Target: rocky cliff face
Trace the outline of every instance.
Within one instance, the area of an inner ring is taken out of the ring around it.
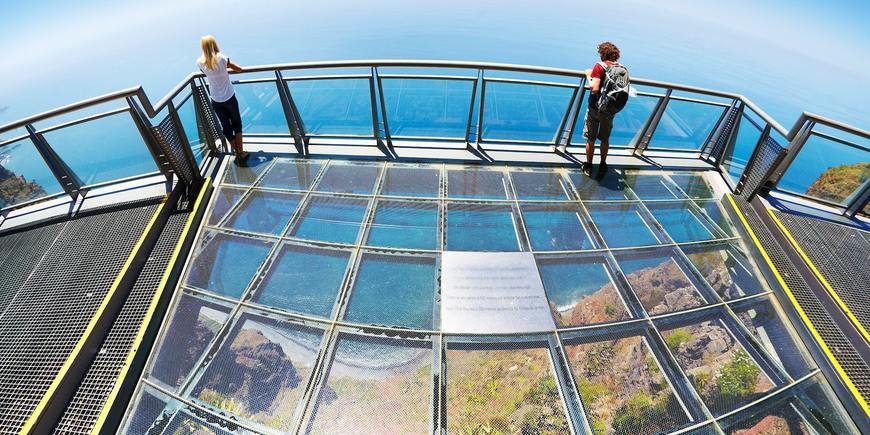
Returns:
[[[0,206],[4,206],[29,200],[46,194],[45,190],[38,184],[33,181],[29,182],[23,177],[17,175],[0,165]]]
[[[669,259],[654,267],[645,268],[629,274],[627,278],[637,296],[650,314],[659,314],[682,310],[700,305],[702,301],[692,285],[675,262]]]
[[[220,352],[211,363],[212,370],[204,377],[208,380],[198,387],[198,394],[205,390],[210,390],[221,396],[238,400],[244,407],[248,414],[255,414],[269,411],[278,395],[284,390],[297,388],[302,380],[290,358],[279,345],[268,340],[260,331],[252,329],[242,329],[230,345],[229,352]]]
[[[844,165],[832,167],[828,169],[819,176],[807,190],[806,193],[811,196],[840,203],[870,178],[870,162],[863,162],[850,165]]]

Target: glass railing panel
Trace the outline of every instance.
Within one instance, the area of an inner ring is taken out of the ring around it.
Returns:
[[[701,148],[711,132],[719,121],[725,107],[717,105],[695,102],[670,99],[648,147],[655,149],[696,150]]]
[[[0,146],[0,208],[62,192],[62,188],[29,138],[25,138]]]
[[[852,200],[870,180],[870,150],[857,145],[852,145],[833,139],[812,134],[788,168],[776,187],[781,190],[844,206]]]
[[[234,85],[236,98],[238,99],[242,123],[243,132],[250,134],[289,134],[289,130],[275,81],[267,82],[239,83]]]
[[[625,107],[619,113],[614,116],[610,139],[610,146],[634,146],[648,120],[652,115],[660,98],[646,95],[638,95],[629,99]],[[573,127],[572,144],[585,144],[587,140],[583,134],[588,103],[589,91],[584,94],[582,103]]]
[[[158,169],[130,113],[123,112],[82,123],[47,132],[43,136],[59,156],[81,180],[84,185],[89,185],[157,171]]]
[[[411,136],[418,136],[464,139],[468,121],[474,80],[461,80],[409,78],[381,79],[386,109],[386,117],[392,137]]]
[[[200,127],[204,124],[197,114],[194,97],[191,95],[182,102],[177,108],[177,112],[185,135],[190,145],[194,157],[198,165],[200,164],[209,151],[207,139]]]
[[[370,85],[368,79],[358,78],[350,79],[326,79],[292,80],[287,81],[290,92],[308,135],[345,135],[373,137],[373,128]]]
[[[490,141],[508,140],[513,141],[554,143],[559,128],[569,106],[573,89],[568,87],[497,82],[486,82],[483,117],[483,140]]]
[[[738,124],[734,142],[728,146],[723,155],[721,165],[730,178],[732,182],[736,185],[739,181],[760,138],[762,133],[762,127],[745,115],[742,115]]]

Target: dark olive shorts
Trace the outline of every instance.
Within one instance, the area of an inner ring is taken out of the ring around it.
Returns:
[[[584,122],[583,135],[587,140],[592,141],[598,140],[601,141],[609,141],[612,128],[613,119],[613,115],[604,115],[596,110],[587,110]]]

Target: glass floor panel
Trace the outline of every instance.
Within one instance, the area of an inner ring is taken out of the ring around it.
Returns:
[[[449,433],[537,433],[560,434],[569,433],[568,423],[553,372],[549,352],[545,343],[540,345],[512,344],[495,345],[476,343],[448,343],[446,354],[447,360],[447,425]]]
[[[292,236],[310,240],[351,244],[355,243],[369,201],[364,199],[322,196],[312,196],[289,233]]]
[[[440,169],[415,168],[407,167],[388,167],[381,187],[380,194],[391,196],[422,197],[439,197],[440,185]]]
[[[277,235],[282,234],[290,218],[302,199],[302,195],[287,194],[263,191],[254,191],[247,197],[243,201],[223,226],[238,230]]]
[[[196,252],[194,261],[191,265],[186,282],[189,285],[208,290],[221,295],[236,299],[240,298],[271,249],[273,242],[264,240],[213,232],[208,232],[203,238],[200,249]]]
[[[521,251],[519,236],[517,232],[516,214],[512,206],[449,203],[447,213],[446,250],[455,251]]]
[[[858,433],[838,415],[842,412],[830,398],[830,392],[820,383],[822,375],[817,375],[805,384],[798,387],[789,394],[784,394],[766,403],[727,417],[722,420],[721,425],[725,434],[786,434],[801,435]]]
[[[664,176],[660,174],[640,174],[629,172],[625,174],[626,183],[639,199],[646,200],[671,199],[675,199],[683,197],[674,186],[670,184]]]
[[[747,430],[779,429],[784,415],[794,431],[856,433],[823,377],[807,377],[818,368],[780,308],[743,241],[722,237],[737,232],[720,201],[711,197],[713,171],[666,172],[610,170],[600,182],[572,168],[385,163],[300,159],[253,154],[250,166],[229,164],[191,254],[181,289],[174,295],[122,427],[125,434],[169,430],[246,433],[348,433],[566,433],[590,426],[595,433],[640,434],[685,430],[693,434]],[[467,298],[469,311],[505,311],[499,321],[516,323],[517,309],[499,307],[491,301],[534,299],[548,326],[497,335],[459,335],[442,324],[441,265],[444,251],[474,251],[468,276],[499,291]],[[531,293],[507,297],[515,261],[497,253],[516,251],[541,278]],[[793,412],[775,408],[785,396]],[[705,406],[721,421],[709,424]],[[194,413],[189,401],[209,411]],[[757,399],[746,411],[730,412]],[[787,390],[772,396],[774,386]]]
[[[206,404],[275,429],[288,430],[292,422],[295,409],[304,392],[320,347],[323,331],[284,321],[279,321],[244,312],[226,340],[210,361],[204,372],[191,392],[191,396]]]
[[[674,328],[668,327],[660,327],[662,336],[682,369],[684,370],[698,393],[710,411],[715,415],[720,415],[758,398],[775,386],[769,378],[719,319],[713,319]]]
[[[718,201],[698,201],[696,202],[708,219],[715,223],[720,230],[724,232],[727,236],[732,237],[736,234],[730,221],[723,211],[721,206]]]
[[[614,283],[603,256],[574,255],[555,257],[538,257],[537,263],[554,318],[558,326],[576,326],[627,319],[631,317],[625,304]]]
[[[330,364],[325,382],[317,396],[305,433],[322,434],[352,433],[357,434],[420,434],[429,433],[432,383],[432,345],[429,341],[388,338],[342,333],[337,340],[334,356]]]
[[[577,171],[573,171],[569,172],[569,178],[573,184],[579,198],[583,200],[603,201],[604,200],[623,200],[630,199],[629,191],[626,189],[625,180],[625,175],[621,170],[610,169],[600,181],[587,176],[581,172]]]
[[[682,248],[690,261],[707,282],[724,300],[728,300],[759,293],[764,290],[761,284],[750,269],[749,260],[737,247],[731,244],[720,244],[708,245],[688,246]]]
[[[704,300],[679,264],[678,260],[670,250],[658,250],[653,252],[636,254],[625,254],[617,256],[617,261],[633,292],[650,315],[662,314],[676,311],[680,311],[699,306],[705,304]]]
[[[799,378],[809,373],[816,366],[811,361],[804,348],[798,344],[780,317],[771,299],[765,298],[744,301],[732,306],[732,310],[743,325],[764,348],[778,366],[782,367],[792,378]]]
[[[325,192],[359,194],[371,194],[374,189],[380,170],[380,166],[370,165],[346,164],[330,164],[316,187],[316,190]]]
[[[508,187],[507,180],[503,172],[491,170],[467,169],[459,169],[455,170],[449,170],[447,184],[449,198],[464,198],[504,200],[508,198]]]
[[[315,178],[324,165],[320,163],[310,163],[298,161],[287,161],[279,160],[260,181],[258,187],[277,188],[296,190],[306,190],[310,188]]]
[[[433,329],[433,304],[438,285],[437,281],[438,273],[435,257],[393,255],[364,253],[351,293],[345,318],[350,322],[422,329]]]
[[[251,153],[249,157],[243,162],[237,162],[235,161],[228,165],[224,176],[223,183],[236,185],[249,186],[255,183],[260,177],[272,164],[272,157],[258,153]]]
[[[622,248],[626,247],[656,245],[661,243],[652,231],[642,216],[639,206],[632,204],[589,204],[587,207],[594,224],[604,239],[609,248]]]
[[[699,174],[674,174],[670,175],[671,181],[679,187],[689,198],[696,199],[707,199],[716,197],[713,190],[704,178],[703,174],[697,173]]]
[[[181,402],[168,396],[149,386],[142,390],[141,397],[126,424],[119,429],[118,433],[131,435],[154,434],[186,434],[211,435],[252,434],[252,432],[242,429],[231,432],[224,428],[230,426],[230,422],[212,416],[206,421],[189,412],[189,408]]]
[[[565,353],[592,428],[594,434],[622,434],[627,435],[664,433],[680,428],[690,422],[689,417],[663,373],[645,338],[641,336],[631,336],[623,338],[611,339],[599,336],[600,341],[573,344],[569,341],[565,346]]]
[[[327,318],[332,318],[331,314],[344,279],[345,271],[351,255],[350,251],[290,244],[285,244],[279,248],[276,260],[266,272],[266,276],[255,293],[254,299],[257,303],[301,313]],[[311,271],[317,271],[316,275],[311,274]]]
[[[646,205],[655,218],[663,227],[672,240],[678,243],[708,240],[715,238],[714,233],[702,223],[691,209],[690,204],[658,203],[651,203]]]
[[[588,232],[582,223],[579,208],[575,206],[569,206],[534,204],[525,204],[521,206],[523,218],[533,251],[560,251],[593,249],[594,247]]]
[[[232,308],[202,296],[184,290],[174,308],[168,316],[168,327],[164,335],[159,339],[157,351],[147,372],[150,379],[157,381],[171,390],[180,387],[218,333],[228,318]]]
[[[518,199],[523,200],[569,200],[568,194],[562,182],[562,178],[560,174],[555,172],[511,172],[511,179]]]
[[[212,209],[207,222],[210,225],[215,225],[222,219],[244,194],[245,190],[228,187],[221,187],[214,196]]]
[[[379,201],[376,208],[373,222],[370,228],[366,244],[371,246],[433,250],[439,248],[438,233],[439,207],[436,202],[386,201]]]

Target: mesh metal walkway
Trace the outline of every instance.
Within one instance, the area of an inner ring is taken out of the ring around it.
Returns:
[[[6,294],[14,293],[0,319],[0,433],[18,433],[42,399],[76,345],[104,298],[157,207],[155,200],[89,212],[64,222],[19,234],[18,238],[32,238],[38,242],[19,241],[20,249],[34,262],[19,258],[10,263],[12,252],[2,267],[15,273],[16,281],[3,279],[5,285],[19,288],[3,288]],[[57,234],[50,243],[51,234]]]
[[[803,278],[801,274],[786,252],[752,206],[742,198],[732,196],[733,202],[758,245],[765,253],[798,312],[823,349],[828,355],[835,368],[844,378],[844,383],[853,393],[866,411],[868,402],[870,402],[870,368],[838,325],[814,292]]]
[[[163,277],[172,259],[174,250],[179,240],[189,216],[191,203],[184,202],[169,218],[142,271],[136,281],[100,350],[55,429],[55,433],[72,434],[90,434],[126,363],[127,358]]]
[[[837,224],[777,211],[773,213],[787,229],[791,236],[824,279],[825,283],[846,312],[857,322],[856,326],[863,329],[862,333],[867,339],[870,329],[870,297],[866,292],[870,277],[870,243],[865,239],[867,232]]]

